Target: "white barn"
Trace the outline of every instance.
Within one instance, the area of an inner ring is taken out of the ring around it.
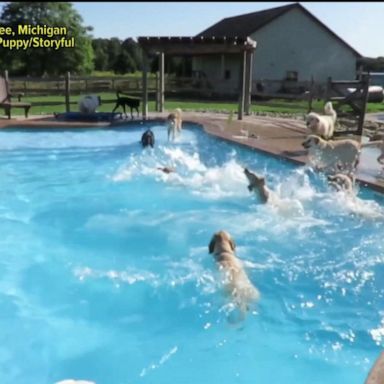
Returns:
[[[256,41],[257,45],[253,60],[252,78],[254,84],[264,80],[310,81],[312,77],[315,82],[326,82],[328,77],[337,80],[355,80],[357,71],[356,60],[362,57],[358,52],[338,36],[299,3],[294,3],[289,5],[223,19],[197,35],[205,37],[249,37]],[[221,55],[219,56],[202,56],[193,58],[193,70],[196,75],[206,77],[212,83],[215,92],[228,93],[238,90],[240,73],[240,63],[241,57],[234,55]]]

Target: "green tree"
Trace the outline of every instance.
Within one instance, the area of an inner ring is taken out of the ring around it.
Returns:
[[[136,68],[135,62],[134,62],[132,58],[126,51],[122,51],[118,56],[114,64],[113,69],[115,73],[120,74],[124,74],[130,72],[135,72]]]
[[[74,9],[71,3],[67,2],[11,2],[4,5],[0,18],[0,25],[5,27],[10,26],[16,34],[12,38],[27,39],[31,36],[22,35],[18,36],[18,26],[23,25],[57,27],[67,27],[67,33],[65,38],[69,39],[73,37],[75,42],[75,47],[71,48],[63,48],[57,49],[44,47],[13,50],[1,47],[0,52],[2,59],[3,69],[7,69],[13,74],[31,75],[40,76],[44,74],[55,75],[59,75],[69,71],[73,73],[80,74],[90,73],[93,69],[93,60],[94,56],[91,37],[88,32],[93,29],[83,25],[83,20],[79,13]],[[46,39],[50,38],[41,34],[36,36]],[[51,39],[59,39],[64,36],[55,36]]]
[[[135,69],[134,70],[143,68],[142,67],[142,62],[143,64],[142,57],[142,52],[140,47],[138,43],[131,38],[128,38],[123,41],[122,45],[122,49],[128,53],[131,57],[135,65]]]
[[[107,49],[108,59],[108,69],[110,70],[114,70],[115,64],[119,55],[120,55],[121,51],[121,40],[115,37],[108,39]]]
[[[108,39],[98,38],[93,40],[92,41],[92,45],[94,52],[94,66],[95,70],[101,71],[105,71],[109,69],[108,66],[109,62],[108,49]]]

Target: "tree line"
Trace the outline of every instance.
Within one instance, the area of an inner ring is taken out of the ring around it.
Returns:
[[[8,70],[11,76],[53,76],[62,75],[68,71],[74,74],[81,75],[89,74],[93,71],[108,71],[118,74],[133,73],[142,69],[142,53],[139,45],[131,36],[123,40],[116,37],[112,38],[96,38],[92,36],[93,27],[84,25],[83,19],[70,2],[9,2],[4,4],[0,16],[0,27],[9,28],[13,34],[1,34],[3,40],[28,40],[32,36],[23,34],[23,29],[18,27],[23,25],[40,26],[34,30],[38,32],[33,38],[50,39],[74,39],[76,47],[56,49],[52,47],[45,47],[39,46],[26,49],[11,49],[5,44],[0,44],[0,71]],[[166,58],[165,66],[167,72],[185,75],[191,71],[191,60],[183,58]],[[63,35],[48,36],[42,28],[43,26],[56,27],[64,27],[67,32]],[[153,73],[158,70],[158,60],[153,56],[150,60],[150,69]]]

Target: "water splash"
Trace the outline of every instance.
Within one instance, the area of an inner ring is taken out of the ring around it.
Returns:
[[[142,369],[141,374],[140,372],[140,377],[143,377],[147,375],[150,371],[155,370],[161,366],[166,362],[178,351],[178,347],[176,346],[175,346],[172,348],[162,356],[161,357],[157,363],[153,363],[151,364],[147,367]]]

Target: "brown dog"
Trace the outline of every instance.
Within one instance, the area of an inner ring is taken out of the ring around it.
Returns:
[[[258,197],[259,197],[262,203],[267,203],[270,196],[271,192],[266,185],[265,179],[264,177],[260,177],[255,174],[251,172],[246,168],[244,168],[244,173],[246,176],[250,184],[248,186],[249,191],[254,191],[257,196]]]
[[[232,296],[236,305],[240,310],[243,315],[247,312],[250,303],[259,299],[260,295],[259,291],[250,281],[244,269],[241,261],[237,257],[234,252],[236,247],[235,243],[227,231],[220,231],[214,234],[209,244],[209,253],[213,254],[214,258],[218,264],[220,269],[224,276],[223,277],[226,293]]]

